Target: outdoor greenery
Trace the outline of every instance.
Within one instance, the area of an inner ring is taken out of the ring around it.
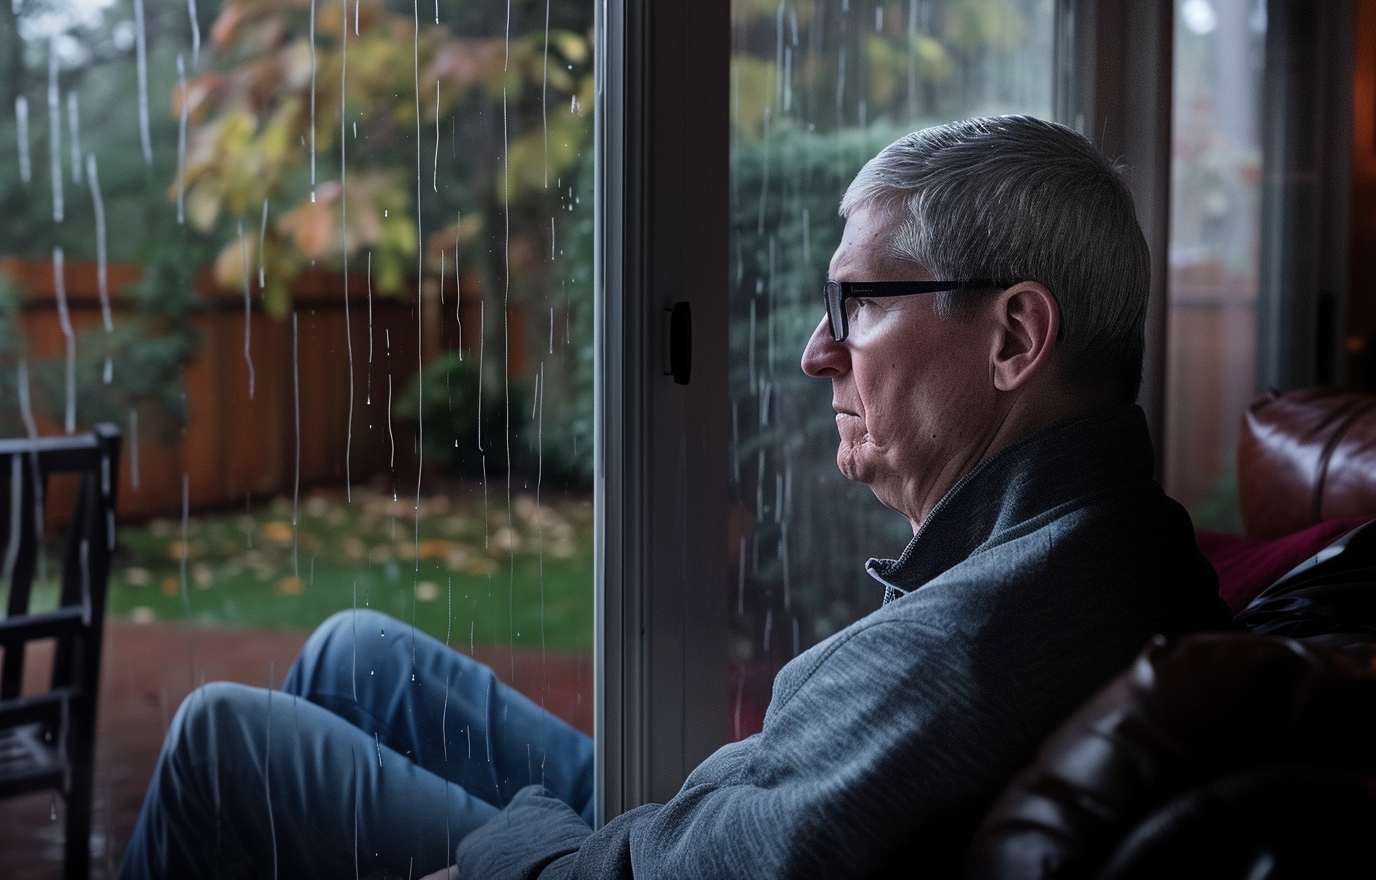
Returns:
[[[480,281],[485,316],[481,355],[443,350],[423,371],[423,388],[397,389],[395,416],[425,419],[426,459],[456,478],[507,475],[518,488],[588,487],[591,479],[593,333],[592,6],[580,0],[517,0],[501,5],[442,0],[431,9],[391,0],[227,0],[204,9],[196,32],[183,6],[145,3],[147,131],[137,110],[139,41],[129,5],[117,0],[78,16],[63,0],[30,0],[0,13],[1,141],[21,141],[15,99],[27,102],[29,170],[0,162],[0,227],[6,254],[47,260],[61,247],[71,261],[99,256],[89,167],[99,166],[110,260],[139,262],[145,277],[122,295],[134,308],[109,331],[91,330],[77,340],[77,409],[80,424],[152,406],[176,420],[188,417],[179,374],[202,342],[191,318],[248,296],[279,318],[292,312],[294,282],[307,267],[366,272],[376,294],[416,297],[420,281],[461,269]],[[834,430],[823,385],[800,374],[795,359],[818,316],[816,292],[841,227],[835,200],[861,163],[902,130],[1006,103],[1022,84],[1007,49],[1027,39],[1026,2],[975,0],[881,6],[862,15],[848,4],[789,4],[748,0],[733,4],[732,133],[731,395],[735,417],[732,485],[753,526],[741,589],[749,626],[757,630],[772,611],[801,621],[808,644],[872,605],[856,588],[856,547],[890,549],[905,525],[834,472]],[[532,576],[526,552],[471,555],[500,567],[476,574],[423,553],[418,574],[396,552],[372,562],[375,547],[396,545],[387,506],[409,502],[357,497],[316,517],[304,501],[290,549],[281,545],[281,502],[257,509],[246,533],[235,515],[189,519],[190,556],[169,556],[181,523],[125,528],[111,607],[119,614],[305,627],[354,598],[425,620],[435,606],[426,583],[481,605],[488,580],[517,611],[487,613],[488,625],[529,636],[531,625],[513,623],[540,584],[584,590],[591,571],[547,552],[543,577]],[[0,281],[0,428],[19,433],[13,365],[28,352],[12,320],[27,293]],[[52,417],[64,404],[66,365],[60,360],[30,364],[35,405]],[[507,375],[507,307],[525,309],[525,375]],[[77,160],[65,157],[78,138],[45,109],[50,94],[71,98],[81,123]],[[477,514],[440,512],[420,517],[421,542],[459,540],[436,525]],[[790,591],[789,559],[807,546],[808,588]],[[856,511],[840,523],[786,515],[818,506]],[[212,279],[221,295],[197,293],[198,277]],[[66,215],[57,220],[53,204],[65,192]],[[59,155],[58,175],[46,173],[49,155]]]
[[[835,468],[837,438],[829,384],[803,375],[798,365],[802,350],[822,315],[821,287],[844,223],[837,213],[841,194],[864,162],[904,133],[961,117],[1016,111],[1049,113],[1050,3],[1039,0],[950,0],[860,7],[849,3],[791,4],[746,0],[733,4],[730,297],[732,436],[732,487],[736,506],[750,525],[736,552],[732,651],[771,673],[798,652],[877,607],[881,594],[861,568],[867,556],[896,556],[911,537],[909,522],[878,504],[866,487],[846,481]]]
[[[208,271],[229,302],[250,295],[270,313],[285,319],[292,307],[294,278],[308,266],[369,272],[369,288],[380,295],[415,296],[417,274],[433,278],[460,268],[477,278],[485,300],[484,396],[505,400],[507,384],[539,389],[540,422],[525,448],[548,437],[551,472],[567,482],[586,481],[590,470],[565,449],[590,449],[590,376],[557,375],[553,368],[590,371],[591,358],[564,348],[590,345],[590,337],[555,347],[556,331],[590,322],[591,276],[566,258],[565,226],[590,222],[592,198],[584,198],[592,106],[591,7],[582,2],[517,0],[501,8],[444,0],[422,17],[407,3],[231,0],[203,9],[195,31],[186,6],[147,4],[140,19],[120,0],[79,8],[62,0],[31,0],[0,12],[1,142],[20,143],[23,161],[0,163],[0,255],[52,260],[60,248],[69,262],[100,257],[143,265],[146,278],[132,290],[109,292],[133,304],[132,314],[78,338],[75,377],[78,425],[113,418],[123,424],[130,410],[151,406],[174,421],[187,417],[180,370],[203,344],[188,322],[196,314],[225,307],[197,279]],[[34,410],[59,425],[67,403],[68,369],[64,357],[36,363],[14,320],[26,291],[0,288],[1,400],[17,400],[18,363],[27,360]],[[525,348],[543,352],[524,376],[506,376],[507,306],[550,319],[530,321]],[[0,406],[0,431],[23,432],[15,406]],[[107,233],[102,237],[95,222],[97,166]],[[54,99],[59,112],[41,112]]]
[[[356,607],[375,607],[454,645],[495,644],[585,652],[592,651],[592,509],[585,496],[515,495],[508,511],[504,493],[494,490],[488,499],[475,484],[464,491],[425,496],[397,498],[358,486],[347,504],[343,492],[311,492],[293,509],[292,499],[280,497],[256,509],[177,520],[161,519],[122,529],[110,585],[109,612],[143,622],[168,621],[223,626],[309,630],[334,611]]]

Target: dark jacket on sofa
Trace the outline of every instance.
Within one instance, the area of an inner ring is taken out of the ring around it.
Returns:
[[[1152,635],[1229,626],[1212,567],[1196,550],[1189,518],[1152,480],[1153,459],[1144,417],[1138,407],[1107,407],[1043,431],[996,453],[959,482],[940,502],[898,560],[871,560],[867,567],[887,588],[883,607],[801,654],[779,672],[761,733],[721,748],[698,767],[670,803],[633,809],[593,833],[573,810],[534,787],[522,790],[501,815],[463,840],[456,854],[462,878],[870,877],[900,866],[905,874],[952,875],[980,818],[1012,775],[1032,760],[1040,742],[1068,714],[1129,663]]]

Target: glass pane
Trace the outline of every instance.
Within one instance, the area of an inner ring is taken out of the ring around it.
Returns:
[[[828,383],[804,376],[798,364],[805,343],[823,313],[821,286],[843,225],[836,212],[842,192],[863,163],[903,133],[959,118],[1014,112],[1050,117],[1052,107],[1054,12],[1052,0],[914,0],[880,3],[835,0],[807,3],[736,0],[733,5],[731,197],[733,210],[731,312],[732,483],[736,513],[731,614],[733,711],[727,728],[737,739],[760,729],[774,674],[790,658],[878,606],[883,594],[862,568],[869,556],[896,556],[912,536],[907,520],[880,505],[864,485],[847,483],[835,466],[837,439]]]
[[[1266,12],[1262,0],[1186,0],[1178,5],[1175,31],[1171,216],[1169,255],[1169,323],[1165,485],[1167,492],[1192,510],[1197,526],[1241,532],[1236,496],[1236,448],[1242,411],[1255,392],[1261,162],[1259,101],[1264,55]]]
[[[13,0],[0,15],[0,436],[68,434],[111,421],[125,434],[119,467],[117,547],[109,587],[97,745],[92,877],[111,876],[127,845],[164,735],[183,696],[216,678],[278,689],[310,631],[335,612],[373,609],[391,616],[370,635],[412,639],[413,628],[485,662],[541,707],[592,734],[592,4],[576,0],[409,3],[389,0],[228,0],[181,4],[126,0]],[[0,862],[19,875],[61,862],[66,804],[50,791],[0,802]],[[49,511],[47,581],[56,577],[65,512]],[[43,651],[26,667],[26,688],[43,687]],[[446,755],[454,751],[455,705],[446,702],[447,724]]]

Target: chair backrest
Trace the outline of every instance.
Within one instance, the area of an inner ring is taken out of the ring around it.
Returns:
[[[1254,401],[1244,412],[1238,451],[1239,500],[1247,535],[1277,539],[1323,521],[1357,516],[1376,517],[1376,397],[1326,388],[1308,388],[1281,395],[1273,393]]]
[[[8,587],[5,621],[0,630],[0,645],[6,649],[0,675],[0,700],[11,700],[20,694],[24,658],[23,642],[62,636],[75,622],[86,628],[103,618],[106,586],[114,540],[114,513],[120,433],[113,425],[99,425],[91,434],[0,441],[0,528],[0,544],[4,549],[0,578]],[[56,609],[35,615],[32,607],[35,583],[48,579],[47,562],[42,553],[51,477],[56,473],[79,473],[81,480],[65,536]],[[94,661],[79,637],[60,638],[53,672],[55,688],[68,686],[81,675],[81,667]]]
[[[114,516],[120,435],[113,425],[98,425],[91,434],[0,441],[0,589],[5,589],[4,617],[0,618],[0,753],[0,797],[47,789],[62,791],[68,808],[66,876],[84,876],[87,865],[97,697],[106,590],[115,538]],[[54,643],[50,690],[24,694],[24,668],[27,644],[47,639]],[[50,478],[67,472],[79,475],[71,518],[58,521],[48,509],[58,499],[70,497],[70,487]],[[61,558],[51,571],[44,551],[50,523],[65,523],[51,529],[63,542]]]

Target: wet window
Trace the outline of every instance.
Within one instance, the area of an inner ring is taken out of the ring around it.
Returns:
[[[2,437],[79,434],[109,422],[124,435],[117,482],[118,530],[109,583],[96,763],[92,876],[111,876],[128,841],[164,734],[183,697],[208,680],[278,688],[310,631],[337,611],[375,610],[485,662],[542,708],[591,735],[593,607],[592,416],[592,5],[564,0],[520,2],[257,0],[12,0],[0,12],[0,421]],[[64,799],[45,792],[0,802],[0,851],[13,869],[61,862]],[[52,596],[67,513],[58,487],[43,532],[51,562],[39,578],[39,597]],[[39,648],[26,666],[26,689],[41,687],[49,661]]]
[[[1242,410],[1256,392],[1258,275],[1261,210],[1261,93],[1267,5],[1253,0],[1188,0],[1178,5],[1175,32],[1169,269],[1169,329],[1164,483],[1169,493],[1189,507],[1199,526],[1240,532],[1242,527],[1236,500],[1236,449]]]
[[[823,314],[822,286],[843,225],[837,213],[841,193],[864,162],[905,132],[969,116],[1020,113],[1051,117],[1054,75],[1054,4],[1048,0],[949,0],[770,2],[733,3],[731,191],[731,484],[733,499],[730,600],[732,702],[728,729],[737,739],[760,729],[774,674],[787,660],[880,605],[881,589],[863,571],[868,556],[896,557],[911,537],[909,522],[880,505],[864,485],[848,483],[836,468],[837,437],[829,383],[804,376],[798,364],[805,343]]]

